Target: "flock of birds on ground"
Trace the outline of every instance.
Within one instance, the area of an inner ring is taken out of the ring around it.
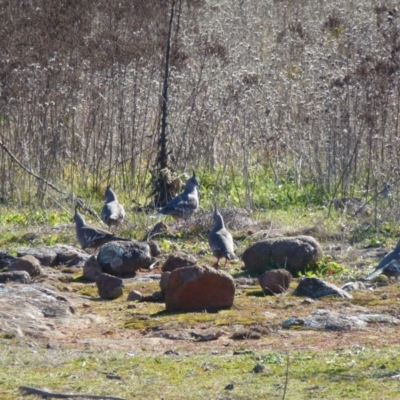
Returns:
[[[176,219],[182,219],[186,220],[192,216],[199,208],[199,203],[197,187],[199,185],[199,181],[194,172],[193,176],[187,180],[184,191],[169,202],[152,217],[169,215]],[[219,267],[221,258],[225,258],[225,265],[231,260],[237,260],[234,250],[234,242],[231,234],[225,227],[223,217],[215,206],[213,215],[214,225],[209,234],[208,240],[210,248],[213,254],[217,259],[213,267]],[[84,218],[78,211],[78,207],[76,205],[74,219],[76,226],[76,236],[79,243],[83,249],[91,248],[96,250],[107,242],[119,240],[124,241],[129,241],[131,240],[117,236],[110,231],[86,224]],[[106,225],[111,229],[120,225],[123,221],[125,217],[125,211],[123,205],[119,203],[115,192],[108,186],[105,193],[106,202],[102,209],[101,218]],[[388,279],[389,283],[393,283],[392,277],[397,281],[400,274],[400,240],[395,249],[384,257],[373,272],[364,279],[371,280],[375,277],[381,274],[385,275]]]
[[[169,202],[152,217],[156,217],[165,215],[169,215],[176,219],[182,219],[186,220],[192,216],[198,209],[199,205],[197,186],[199,186],[199,181],[194,172],[193,176],[187,180],[184,191]],[[217,260],[214,266],[219,268],[220,258],[225,258],[225,267],[229,260],[237,260],[234,250],[234,242],[231,234],[225,227],[223,217],[215,207],[213,216],[214,220],[214,225],[209,234],[208,239],[210,248]],[[78,211],[78,204],[75,208],[74,220],[76,227],[76,236],[79,243],[83,249],[90,248],[96,250],[104,244],[111,241],[130,241],[130,239],[122,238],[107,230],[86,224],[84,218]],[[106,202],[102,209],[101,216],[102,221],[111,229],[120,225],[123,221],[125,217],[124,205],[120,204],[114,191],[108,186],[105,193]]]

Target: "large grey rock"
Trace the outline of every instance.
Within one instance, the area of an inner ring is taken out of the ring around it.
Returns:
[[[35,340],[39,338],[50,338],[55,339],[68,335],[68,327],[72,325],[75,327],[81,326],[86,328],[90,322],[89,318],[75,314],[75,306],[83,302],[80,296],[69,294],[69,296],[74,298],[74,301],[68,299],[50,286],[46,285],[42,283],[32,283],[28,285],[8,284],[0,284],[0,332],[6,332],[16,336],[23,337],[25,336],[31,340]],[[29,279],[29,274],[25,272],[17,272],[24,273]]]
[[[294,328],[295,329],[325,330],[332,331],[344,331],[361,330],[365,328],[369,323],[374,324],[378,323],[396,325],[400,325],[400,320],[391,316],[380,314],[363,314],[353,315],[339,314],[329,310],[319,309],[309,315],[311,316],[298,318],[299,317],[291,317],[283,322],[282,327],[288,329]]]
[[[6,272],[0,273],[0,283],[8,283],[13,282],[24,283],[28,283],[32,280],[28,272],[24,271],[12,271],[10,272]]]
[[[96,279],[96,283],[98,290],[99,296],[103,299],[111,300],[122,296],[123,294],[124,283],[122,279],[108,274],[102,273]]]
[[[350,294],[336,286],[328,282],[326,282],[321,279],[313,277],[303,277],[300,281],[298,286],[293,293],[293,295],[302,296],[313,298],[318,298],[328,296],[336,296],[344,298],[353,298]]]
[[[282,327],[286,329],[294,328],[297,329],[301,328],[303,329],[337,331],[347,331],[364,329],[367,325],[366,322],[356,317],[357,316],[342,315],[326,310],[317,310],[308,317],[302,318],[292,317],[283,322]]]
[[[148,268],[152,262],[152,258],[150,252],[150,248],[147,243],[133,242],[135,241],[125,242],[116,241],[114,242],[110,242],[102,246],[99,250],[97,257],[97,261],[103,272],[116,276],[134,276],[137,270],[144,268]]]
[[[224,271],[216,270],[214,268],[205,266],[190,266],[173,270],[169,277],[165,295],[166,311],[188,311],[213,310],[224,308],[228,308],[233,305],[235,290],[234,282],[232,277]]]
[[[22,247],[15,249],[19,258],[26,255],[30,255],[34,257],[39,261],[42,266],[55,266],[59,265],[72,266],[80,268],[84,265],[85,261],[91,256],[82,250],[76,248],[72,246],[66,245],[53,245],[39,248],[32,248]]]
[[[28,272],[31,278],[36,277],[41,275],[41,266],[38,260],[34,257],[30,255],[26,255],[16,259],[11,265],[8,270],[11,272],[12,271],[24,271]]]
[[[246,249],[242,256],[243,261],[247,270],[251,272],[263,273],[270,269],[284,268],[288,270],[292,275],[296,276],[300,273],[304,273],[307,266],[312,269],[322,257],[322,250],[320,245],[315,239],[310,236],[298,236],[296,237],[285,237],[271,238],[260,241],[252,245]]]

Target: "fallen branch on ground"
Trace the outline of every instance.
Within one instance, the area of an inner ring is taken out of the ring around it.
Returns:
[[[120,397],[108,396],[97,395],[83,394],[72,394],[54,393],[47,391],[27,386],[20,386],[19,389],[27,392],[31,394],[35,394],[40,395],[45,398],[60,398],[64,399],[73,398],[84,398],[88,399],[109,400],[128,400]]]

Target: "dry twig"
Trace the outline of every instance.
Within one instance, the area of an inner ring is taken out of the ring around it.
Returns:
[[[124,398],[112,396],[97,395],[83,394],[73,394],[55,393],[27,386],[20,386],[19,389],[26,392],[39,395],[47,399],[56,398],[64,399],[75,398],[97,399],[102,400],[127,400]]]

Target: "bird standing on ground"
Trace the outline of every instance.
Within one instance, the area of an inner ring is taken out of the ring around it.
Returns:
[[[210,247],[213,253],[217,260],[214,266],[218,268],[219,266],[219,260],[224,257],[226,261],[224,266],[226,266],[229,260],[233,260],[238,259],[234,252],[234,244],[233,239],[231,234],[225,227],[223,218],[216,208],[215,208],[213,216],[214,220],[214,225],[211,231],[210,231],[208,239]]]
[[[118,202],[117,197],[114,191],[110,188],[109,184],[105,192],[106,202],[102,209],[101,218],[106,225],[110,228],[114,226],[117,227],[122,223],[125,217],[125,211],[123,205]]]
[[[199,181],[194,172],[193,171],[193,176],[187,180],[184,192],[173,199],[169,202],[157,213],[152,216],[155,217],[162,215],[170,215],[176,219],[188,219],[193,213],[197,211],[199,204],[198,194],[197,187],[199,185]]]
[[[74,220],[76,225],[76,236],[79,243],[83,249],[92,248],[96,250],[102,245],[111,241],[115,241],[119,240],[124,241],[131,241],[128,239],[116,236],[112,233],[106,230],[88,225],[87,226],[83,217],[78,211],[78,205],[75,208]]]
[[[400,275],[400,240],[393,251],[385,256],[380,262],[374,271],[364,279],[366,280],[370,280],[379,275],[382,274],[388,277],[389,283],[393,283],[391,278],[395,278],[396,281]]]

